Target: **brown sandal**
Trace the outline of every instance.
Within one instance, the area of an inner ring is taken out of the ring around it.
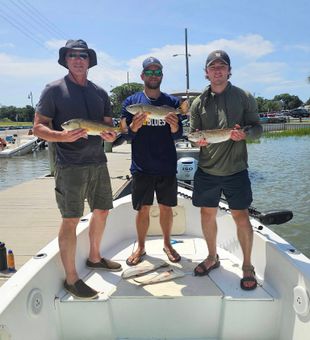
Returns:
[[[138,253],[136,257],[134,252],[126,261],[126,264],[129,266],[135,266],[142,262],[143,258],[146,254],[145,250],[144,252],[143,252],[139,254]]]
[[[243,265],[242,267],[242,271],[245,272],[251,272],[254,276],[247,276],[243,277],[240,281],[240,285],[241,289],[246,290],[254,290],[257,286],[257,281],[255,277],[255,275],[254,266],[252,265]],[[248,286],[245,285],[246,282],[253,282],[253,285],[248,287]]]
[[[220,265],[219,257],[217,254],[216,257],[209,255],[208,256],[204,261],[197,265],[195,269],[194,270],[194,275],[197,276],[203,276],[208,275],[210,271],[219,267]],[[207,259],[215,262],[216,263],[208,268],[207,269],[206,264],[205,262]],[[203,271],[199,271],[196,269],[200,268]]]
[[[170,262],[176,263],[180,261],[181,259],[181,257],[175,249],[173,247],[171,251],[169,249],[163,248],[163,250],[166,254]]]

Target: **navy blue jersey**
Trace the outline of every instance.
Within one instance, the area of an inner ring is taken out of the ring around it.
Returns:
[[[176,174],[177,160],[176,150],[174,140],[182,137],[183,131],[181,121],[179,118],[179,129],[177,133],[171,133],[170,125],[165,122],[165,120],[156,120],[150,119],[147,124],[142,126],[136,133],[130,133],[129,135],[132,140],[132,161],[130,170],[132,174],[139,172],[150,175],[170,176]],[[126,111],[126,106],[140,103],[158,106],[166,105],[174,108],[178,108],[180,104],[179,99],[162,92],[160,96],[157,100],[151,100],[142,92],[138,92],[124,100],[121,114],[122,118],[126,118],[127,127],[132,121],[133,115]]]

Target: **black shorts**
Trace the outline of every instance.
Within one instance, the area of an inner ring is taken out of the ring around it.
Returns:
[[[228,203],[230,209],[237,210],[243,210],[249,208],[252,202],[252,194],[251,185],[247,170],[245,170],[229,176],[216,176],[205,173],[199,167],[195,173],[194,180],[193,201],[193,205],[199,207],[218,207],[219,202],[222,194],[223,193]]]
[[[177,180],[175,175],[171,176],[158,176],[146,175],[141,173],[137,173],[132,175],[132,205],[135,210],[140,210],[141,206],[146,205],[152,205],[154,198],[154,191],[156,194],[157,202],[160,204],[173,207],[177,205]]]

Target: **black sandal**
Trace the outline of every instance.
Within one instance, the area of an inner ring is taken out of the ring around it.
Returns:
[[[242,267],[242,271],[245,272],[251,272],[254,276],[247,276],[243,277],[240,281],[240,285],[241,289],[246,290],[252,290],[256,289],[257,285],[257,281],[255,277],[255,275],[254,266],[252,265],[243,265]],[[253,285],[249,287],[244,284],[247,282],[251,282],[255,283]]]
[[[219,267],[220,265],[219,257],[217,254],[216,257],[209,255],[208,256],[204,261],[197,265],[197,266],[194,270],[194,275],[197,276],[203,276],[208,275],[210,271]],[[208,259],[215,262],[216,263],[208,268],[206,267],[206,263],[204,262]],[[199,271],[196,269],[200,268],[203,271]]]

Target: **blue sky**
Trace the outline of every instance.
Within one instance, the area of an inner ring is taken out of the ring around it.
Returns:
[[[89,78],[109,91],[114,87],[126,83],[128,74],[130,82],[140,82],[141,63],[148,56],[158,57],[164,66],[164,77],[161,90],[170,93],[184,91],[186,85],[184,32],[187,27],[188,35],[190,91],[201,91],[208,83],[205,78],[203,69],[208,53],[215,49],[223,49],[231,56],[232,70],[231,83],[249,91],[255,95],[270,99],[278,94],[285,93],[296,95],[303,101],[310,99],[310,85],[306,79],[310,74],[310,25],[309,21],[310,5],[309,0],[261,0],[257,1],[245,0],[119,0],[53,0],[0,0],[0,105],[26,106],[32,103],[28,96],[32,92],[34,105],[38,100],[41,92],[47,83],[60,78],[66,74],[66,70],[57,63],[59,47],[64,46],[67,39],[81,38],[87,41],[88,45],[96,50],[98,58],[98,65],[90,70]],[[182,54],[176,57],[172,54]]]

